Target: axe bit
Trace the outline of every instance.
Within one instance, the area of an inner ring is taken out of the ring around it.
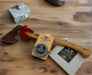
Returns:
[[[88,49],[86,49],[80,46],[67,41],[62,40],[60,39],[54,38],[54,43],[58,44],[59,45],[65,46],[73,49],[79,52],[82,56],[86,58],[90,56],[91,55],[91,51]],[[27,35],[32,38],[37,39],[38,39],[39,34],[38,36],[35,34],[31,34],[33,33],[26,32]]]

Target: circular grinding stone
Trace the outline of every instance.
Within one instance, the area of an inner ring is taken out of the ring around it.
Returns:
[[[41,57],[45,56],[48,52],[48,48],[45,44],[39,43],[41,44],[36,45],[34,49],[35,54],[39,57]]]

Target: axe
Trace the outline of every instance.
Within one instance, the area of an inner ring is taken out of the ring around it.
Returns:
[[[86,58],[90,56],[91,55],[91,51],[88,49],[86,49],[78,45],[76,45],[70,42],[66,41],[60,39],[54,38],[54,43],[58,44],[59,45],[65,46],[73,49],[79,52],[82,56]],[[27,35],[32,38],[37,39],[38,39],[39,35],[32,33],[26,32]]]
[[[18,40],[14,37],[18,34],[16,33],[22,29],[24,33],[25,34],[27,35],[22,35],[22,38],[23,36],[27,38],[25,39],[28,39],[28,36],[35,39],[38,39],[39,35],[40,34],[36,34],[32,32],[34,31],[27,29],[25,32],[25,27],[23,30],[22,28],[24,27],[19,25],[17,26],[11,31],[3,37],[2,36],[1,41],[5,42],[6,43],[14,43]],[[54,43],[58,44],[59,45],[65,46],[73,49],[79,52],[82,56],[86,58],[90,56],[91,55],[91,51],[88,49],[86,49],[78,45],[76,45],[70,42],[65,41],[60,39],[54,38]]]

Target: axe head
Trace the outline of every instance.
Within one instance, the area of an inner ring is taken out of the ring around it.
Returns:
[[[11,44],[16,42],[18,40],[14,37],[16,36],[18,31],[22,29],[21,28],[24,26],[18,25],[16,27],[9,32],[4,36],[1,38],[1,41],[6,43],[10,43]]]

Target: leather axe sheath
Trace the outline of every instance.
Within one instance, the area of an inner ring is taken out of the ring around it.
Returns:
[[[18,25],[16,27],[9,32],[4,36],[0,39],[2,40],[0,41],[11,44],[16,42],[18,40],[14,37],[16,36],[18,31],[22,29],[21,28],[24,26]]]

